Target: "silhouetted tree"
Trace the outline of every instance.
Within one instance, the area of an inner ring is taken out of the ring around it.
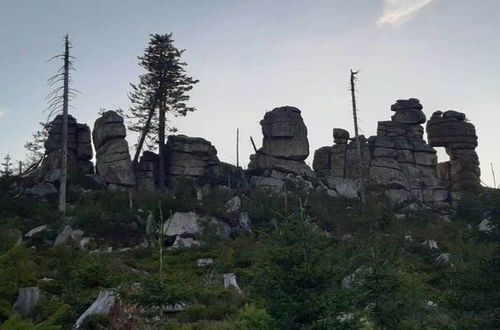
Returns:
[[[13,174],[11,158],[9,154],[7,154],[4,158],[4,162],[2,163],[1,164],[3,168],[0,172],[2,176],[8,177],[12,175]]]
[[[184,116],[189,112],[195,111],[194,107],[187,106],[185,102],[190,99],[188,93],[198,81],[186,75],[184,67],[188,64],[180,60],[184,51],[176,48],[173,44],[172,34],[153,34],[145,51],[144,55],[139,57],[139,65],[145,69],[146,73],[140,75],[138,84],[131,84],[132,91],[129,95],[132,104],[129,117],[134,120],[129,126],[130,130],[141,133],[134,158],[134,164],[138,162],[139,155],[145,142],[150,148],[158,144],[160,159],[159,183],[161,191],[165,185],[164,174],[164,154],[165,134],[166,130],[177,131],[173,126],[168,128],[166,114],[170,113],[176,116]]]
[[[26,142],[24,146],[27,152],[26,157],[25,166],[25,170],[29,170],[35,168],[40,164],[43,159],[45,153],[44,150],[44,144],[48,137],[49,124],[40,122],[41,129],[32,134],[32,140]]]

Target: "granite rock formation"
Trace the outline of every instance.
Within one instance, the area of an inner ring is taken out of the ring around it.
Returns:
[[[68,173],[80,171],[86,174],[90,174],[94,173],[94,167],[91,161],[93,154],[91,143],[90,130],[86,124],[79,124],[70,114],[68,117]],[[44,145],[45,149],[45,156],[38,174],[38,180],[48,182],[58,182],[60,175],[62,148],[62,115],[58,115],[49,125],[49,135]]]
[[[300,110],[294,107],[288,106],[283,106],[266,113],[263,120],[260,123],[262,127],[263,139],[262,147],[254,154],[250,156],[250,163],[248,167],[251,171],[258,172],[262,172],[266,170],[275,170],[286,173],[298,174],[305,176],[313,176],[314,174],[304,161],[309,156],[309,143],[307,137],[307,129],[302,119]]]
[[[183,135],[170,135],[165,146],[165,176],[167,186],[174,184],[176,179],[183,178],[188,178],[195,179],[207,173],[216,175],[222,165],[217,156],[217,151],[213,145],[208,141],[202,138],[196,137],[190,137]],[[159,156],[153,152],[147,151],[142,155],[139,163],[135,169],[138,190],[149,191],[154,190],[159,182]]]
[[[196,137],[190,137],[183,135],[169,135],[165,148],[165,162],[167,177],[171,180],[177,177],[189,177],[196,178],[204,174],[208,171],[214,171],[220,166],[220,162],[217,156],[217,151],[213,145],[208,141],[202,138]]]
[[[123,117],[114,111],[106,111],[95,121],[94,128],[92,133],[94,146],[96,151],[96,172],[103,177],[109,187],[127,188],[135,185],[135,178],[131,159],[130,157],[128,144],[126,140],[126,131]]]
[[[398,100],[390,109],[395,112],[390,121],[382,121],[378,122],[377,135],[365,140],[362,136],[360,142],[363,160],[361,170],[354,140],[347,144],[349,136],[345,130],[334,129],[334,145],[330,147],[324,147],[316,151],[313,164],[313,168],[330,188],[335,189],[336,185],[345,184],[345,180],[358,181],[362,178],[360,170],[364,171],[366,179],[383,187],[388,196],[393,200],[398,202],[409,201],[418,201],[437,206],[441,206],[449,201],[449,192],[440,185],[437,172],[437,158],[436,151],[423,140],[423,128],[421,124],[425,123],[426,118],[419,100],[411,98],[407,100]]]
[[[438,170],[439,178],[443,186],[452,190],[460,190],[480,187],[480,176],[479,159],[475,149],[478,144],[478,140],[474,125],[467,121],[465,114],[452,110],[443,112],[439,111],[434,112],[427,124],[427,132],[429,144],[434,147],[444,147],[450,158],[449,161],[438,164]]]

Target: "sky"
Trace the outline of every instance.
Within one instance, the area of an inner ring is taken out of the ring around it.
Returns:
[[[390,120],[390,106],[395,100],[413,97],[420,99],[428,119],[434,111],[451,109],[463,112],[476,127],[479,138],[479,153],[484,184],[493,185],[491,163],[498,174],[497,186],[500,182],[500,154],[497,149],[500,135],[500,64],[500,1],[495,0],[232,0],[0,0],[0,157],[8,153],[16,160],[25,159],[24,144],[39,127],[37,123],[44,120],[45,96],[51,91],[46,80],[57,71],[58,63],[46,61],[62,51],[63,36],[68,33],[73,45],[74,65],[73,86],[80,92],[73,102],[72,116],[92,127],[100,109],[129,108],[129,83],[136,82],[142,72],[137,59],[147,45],[151,33],[172,33],[177,47],[183,49],[188,73],[201,81],[192,89],[190,104],[198,109],[184,118],[171,118],[179,134],[203,137],[216,146],[221,161],[236,164],[236,128],[240,129],[240,164],[246,166],[253,150],[249,138],[253,137],[259,148],[262,137],[259,122],[267,111],[284,104],[299,107],[308,129],[310,155],[306,162],[311,165],[315,149],[332,144],[332,128],[339,127],[353,131],[349,86],[350,69],[359,70],[357,93],[361,131],[368,136],[376,134],[377,121]],[[129,135],[129,145],[136,143],[136,136]],[[439,160],[446,158],[441,150]]]

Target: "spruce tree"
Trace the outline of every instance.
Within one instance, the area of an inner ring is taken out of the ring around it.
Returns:
[[[0,172],[1,175],[7,177],[11,176],[13,174],[11,158],[9,154],[7,154],[4,158],[4,162],[2,163],[1,164],[3,168]]]
[[[139,75],[139,84],[131,84],[132,91],[129,95],[132,104],[129,117],[133,120],[128,129],[141,133],[134,158],[134,163],[136,164],[144,143],[150,147],[158,145],[160,159],[159,164],[159,190],[165,189],[164,156],[165,135],[167,130],[171,132],[177,130],[173,127],[167,125],[167,113],[176,116],[184,116],[189,112],[195,111],[195,107],[190,107],[185,103],[190,99],[188,93],[198,81],[186,74],[185,69],[186,63],[180,60],[184,51],[176,48],[173,43],[172,34],[169,34],[153,34],[143,56],[139,57],[139,65],[145,69],[146,73]]]

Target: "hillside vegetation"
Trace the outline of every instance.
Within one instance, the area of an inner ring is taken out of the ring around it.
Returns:
[[[163,194],[134,195],[131,202],[127,193],[83,190],[73,190],[69,199],[68,216],[74,229],[81,229],[92,241],[83,248],[75,241],[53,247],[53,242],[60,231],[56,200],[32,200],[16,197],[13,178],[1,182],[0,205],[0,329],[71,329],[80,315],[91,305],[102,289],[115,289],[119,298],[109,315],[93,315],[83,322],[81,329],[481,329],[499,329],[500,319],[500,235],[500,191],[486,190],[473,196],[464,196],[451,217],[441,217],[415,205],[393,206],[381,191],[370,190],[365,204],[356,199],[332,198],[323,192],[302,190],[292,186],[280,194],[259,190],[231,189],[215,185],[199,201],[192,183],[182,182],[171,192]],[[199,236],[200,246],[160,249],[158,233],[146,236],[145,220],[150,210],[158,223],[177,212],[194,212],[215,217],[229,223],[234,220],[227,213],[225,203],[237,194],[242,200],[241,210],[248,211],[252,232],[232,231],[229,237],[218,235],[213,227],[206,225]],[[41,288],[42,298],[33,320],[24,320],[12,309],[20,288],[35,286]],[[234,273],[241,291],[233,287],[224,288],[223,274]],[[19,236],[40,225],[48,225],[48,229],[19,241]],[[478,231],[479,222],[490,219],[491,231]],[[197,259],[212,258],[214,263],[201,267],[197,266]],[[430,244],[430,240],[437,241],[437,249]]]

